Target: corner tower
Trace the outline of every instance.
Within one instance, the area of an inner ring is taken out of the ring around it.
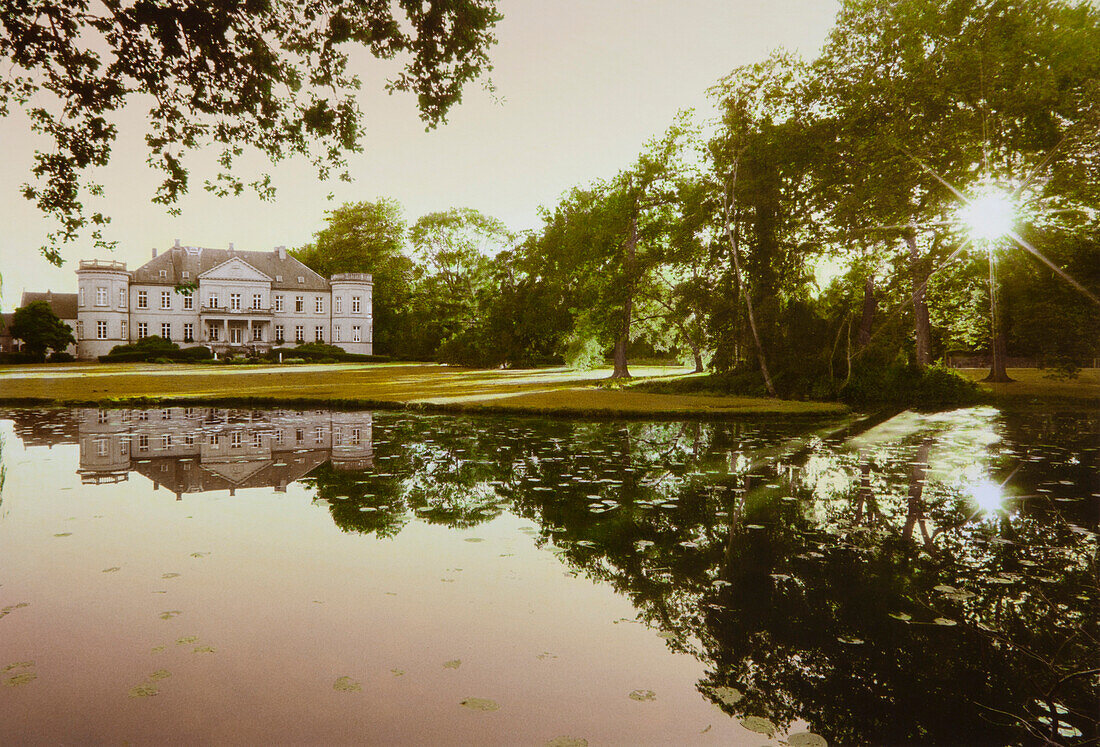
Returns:
[[[82,359],[94,359],[109,352],[114,346],[128,343],[131,332],[128,328],[129,314],[128,296],[131,276],[123,262],[94,260],[81,260],[77,272],[78,279],[77,322],[77,358]]]
[[[363,354],[373,354],[372,275],[364,273],[340,273],[332,276],[330,282],[332,298],[330,306],[331,312],[332,342],[350,353]]]

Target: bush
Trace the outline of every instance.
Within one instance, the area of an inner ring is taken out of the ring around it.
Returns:
[[[846,402],[857,405],[878,404],[890,404],[903,406],[942,405],[971,403],[980,399],[980,389],[977,384],[949,369],[939,366],[923,368],[910,364],[901,365],[895,364],[890,366],[868,366],[855,368],[848,383],[839,393],[839,398]]]
[[[385,362],[391,359],[387,356],[348,353],[338,346],[321,343],[304,343],[293,348],[281,347],[274,347],[263,357],[270,361],[277,362],[281,353],[285,362],[288,357],[300,359],[304,361],[323,363],[348,362]]]
[[[43,357],[25,352],[13,351],[0,353],[0,364],[18,364],[39,363],[43,362]]]
[[[567,342],[566,349],[564,355],[566,366],[572,369],[589,370],[605,364],[604,348],[595,337],[584,337],[574,334]]]
[[[306,363],[306,360],[302,358],[296,358],[292,357],[290,358],[286,358],[282,361],[284,364],[288,364],[293,365]]]
[[[163,356],[155,359],[152,362],[156,364],[170,364],[174,362],[172,359]]]
[[[202,346],[180,349],[178,345],[162,338],[156,337],[157,342],[143,344],[147,338],[131,345],[114,346],[109,354],[99,357],[100,362],[151,362],[160,363],[163,358],[168,362],[181,362],[190,363],[208,360],[212,358],[213,354],[209,348]]]
[[[48,362],[55,363],[64,363],[73,362],[76,358],[72,355],[65,352],[53,352],[47,357]]]

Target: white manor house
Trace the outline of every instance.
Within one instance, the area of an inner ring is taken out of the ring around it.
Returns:
[[[217,355],[265,352],[276,346],[316,341],[336,345],[351,353],[372,354],[372,275],[348,272],[325,279],[279,247],[269,252],[245,251],[182,246],[177,239],[173,248],[159,254],[154,248],[152,260],[132,271],[119,261],[83,260],[79,263],[76,326],[77,358],[89,360],[108,353],[113,347],[156,334],[186,347],[205,345]]]

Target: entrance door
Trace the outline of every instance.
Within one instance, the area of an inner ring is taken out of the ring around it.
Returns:
[[[230,338],[232,344],[241,344],[242,340],[242,328],[238,327],[230,327]]]

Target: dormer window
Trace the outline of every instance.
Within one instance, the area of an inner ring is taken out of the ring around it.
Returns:
[[[281,275],[276,275],[276,281],[278,282],[282,282],[283,280],[283,276]]]
[[[191,274],[187,271],[183,271],[182,274],[182,279],[186,280],[189,279],[190,275]]]
[[[159,271],[159,276],[162,280],[167,278],[167,270],[163,269]]]
[[[304,284],[305,280],[304,276],[298,276],[296,281],[300,284]]]

